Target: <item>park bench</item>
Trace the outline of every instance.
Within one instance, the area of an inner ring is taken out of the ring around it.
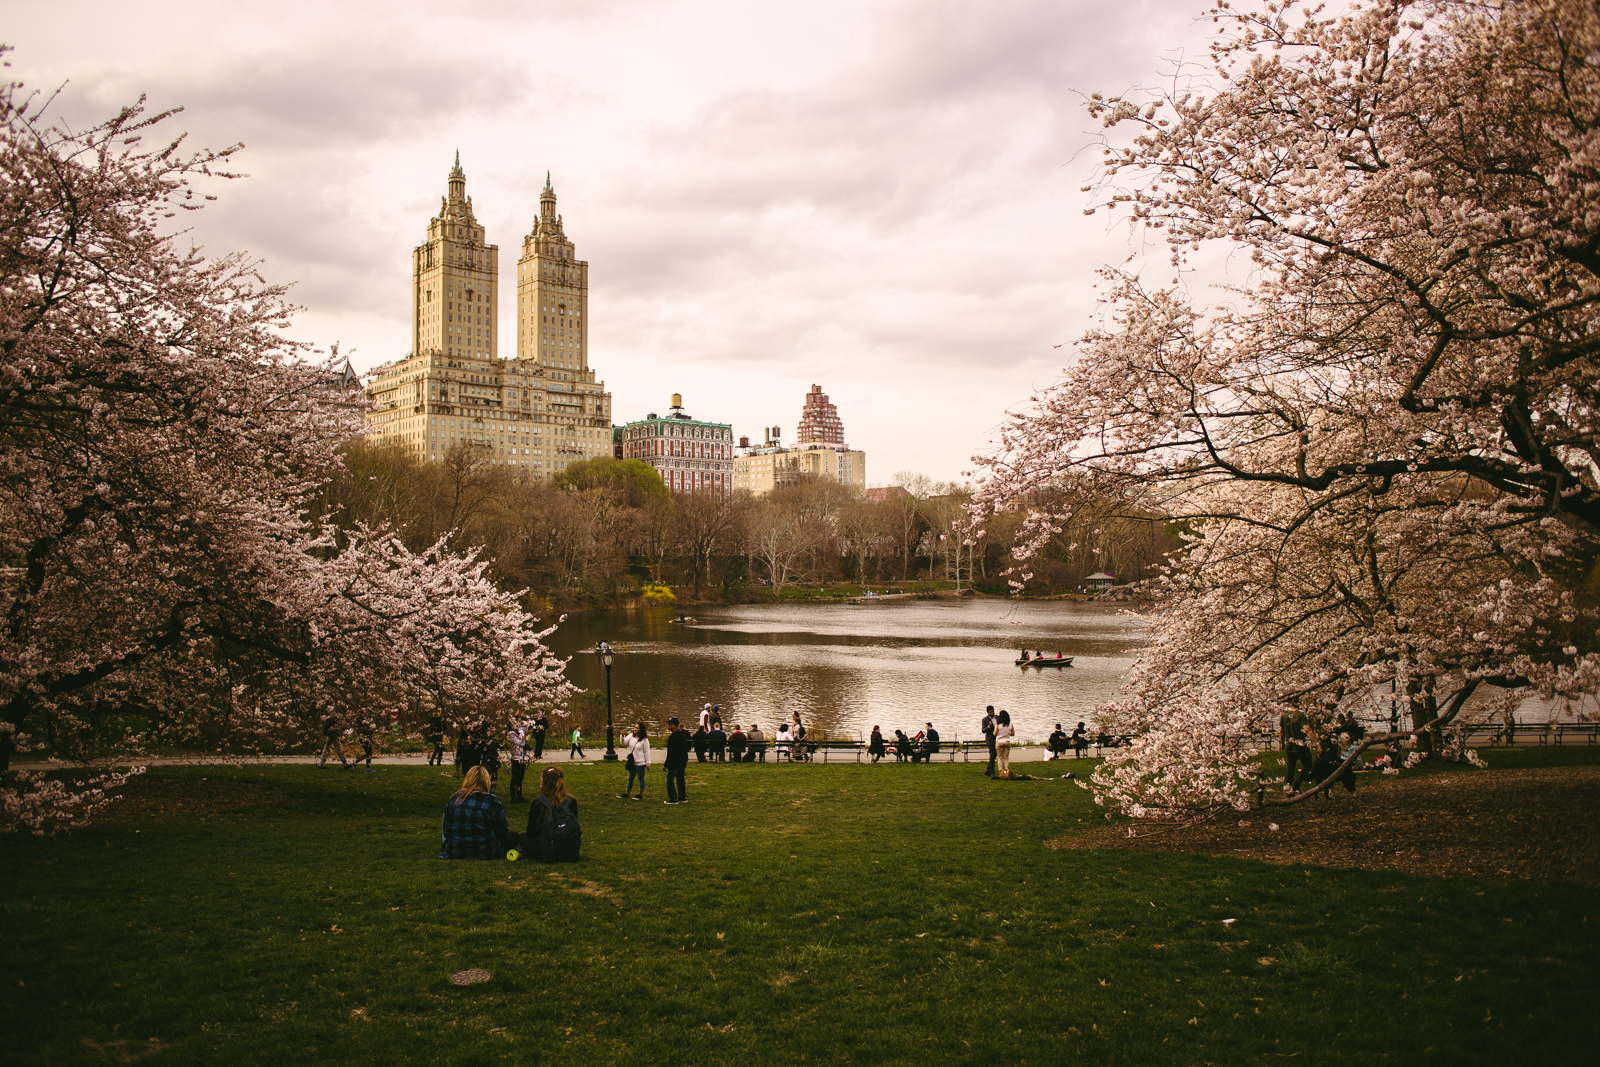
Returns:
[[[1563,745],[1567,736],[1582,737],[1587,745],[1597,745],[1597,734],[1600,734],[1600,724],[1587,723],[1583,724],[1572,723],[1574,724],[1563,723],[1556,726],[1556,744]]]

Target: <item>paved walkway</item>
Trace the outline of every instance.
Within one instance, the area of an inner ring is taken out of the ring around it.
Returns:
[[[135,764],[148,767],[165,766],[229,766],[262,764],[313,765],[319,761],[317,756],[271,756],[229,758],[217,757],[153,757]],[[603,745],[586,748],[584,757],[568,757],[566,752],[547,753],[543,763],[584,765],[601,761],[605,750]],[[427,752],[374,755],[372,762],[374,766],[410,766],[425,765]],[[1043,746],[1013,747],[1011,758],[1013,763],[1045,762],[1049,754]],[[12,762],[12,769],[37,771],[62,768],[72,765],[41,762]],[[854,757],[838,753],[838,758],[826,761],[831,764],[848,764],[857,762]],[[985,760],[980,753],[972,753],[966,762],[981,763]],[[936,763],[951,762],[947,751],[934,758]],[[890,755],[877,765],[893,765],[896,761]],[[116,761],[108,766],[123,767],[134,765],[125,761]],[[766,765],[773,765],[777,763],[770,748]],[[329,767],[338,768],[337,760],[330,756]],[[863,754],[860,763],[870,765],[870,758]],[[964,762],[958,752],[954,762]],[[447,762],[451,754],[446,751]],[[816,764],[825,762],[819,758]]]

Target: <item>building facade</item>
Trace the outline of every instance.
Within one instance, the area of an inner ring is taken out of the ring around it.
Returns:
[[[664,418],[651,413],[643,420],[628,423],[620,428],[620,458],[637,459],[652,465],[673,492],[710,492],[730,497],[733,489],[734,444],[731,425],[694,419],[683,412],[681,394],[673,394],[671,412]]]
[[[762,446],[752,446],[747,439],[741,439],[739,453],[734,461],[734,489],[760,497],[805,478],[813,478],[837,483],[849,487],[857,496],[866,494],[866,457],[864,452],[849,449],[845,441],[843,425],[836,408],[818,385],[813,385],[804,398],[796,446],[787,449],[781,443],[780,427],[767,428]]]
[[[374,371],[367,386],[369,427],[376,439],[403,447],[424,460],[443,460],[456,448],[482,449],[490,461],[531,477],[548,477],[577,460],[612,455],[611,396],[589,366],[587,347],[587,263],[576,260],[574,245],[566,239],[548,176],[534,228],[524,240],[518,267],[516,358],[502,358],[499,331],[498,246],[490,244],[475,217],[458,155],[438,215],[429,222],[426,241],[413,250],[413,353]]]

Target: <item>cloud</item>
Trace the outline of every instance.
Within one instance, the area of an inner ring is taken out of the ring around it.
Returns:
[[[66,2],[18,12],[16,72],[36,86],[72,78],[60,108],[75,119],[105,114],[144,91],[155,106],[186,105],[175,125],[212,147],[243,141],[244,181],[223,184],[220,202],[194,219],[193,238],[218,251],[245,248],[265,259],[270,279],[295,282],[302,337],[359,348],[363,366],[401,355],[409,339],[409,255],[436,209],[452,153],[460,148],[475,205],[509,279],[547,170],[552,170],[568,232],[592,267],[591,362],[614,390],[619,420],[662,409],[667,392],[685,391],[695,412],[735,423],[736,433],[795,424],[805,388],[820,383],[840,407],[851,443],[868,448],[871,479],[908,467],[946,479],[965,469],[1005,410],[1056,375],[1094,310],[1093,269],[1141,253],[1122,230],[1081,214],[1096,132],[1082,115],[1080,93],[1154,81],[1164,56],[1196,39],[1195,10],[1168,3],[1013,0],[975,6],[944,1],[752,5],[724,0],[663,0],[659,3],[288,5],[234,11],[178,2],[144,7]],[[503,337],[515,337],[510,284],[500,307]]]

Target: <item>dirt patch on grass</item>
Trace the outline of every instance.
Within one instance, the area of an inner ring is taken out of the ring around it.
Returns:
[[[1592,815],[1600,806],[1600,767],[1462,771],[1383,778],[1361,774],[1357,794],[1335,793],[1330,801],[1314,798],[1290,808],[1267,809],[1182,827],[1135,823],[1139,835],[1129,839],[1127,822],[1050,841],[1048,847],[1183,852],[1246,857],[1271,862],[1400,871],[1431,876],[1467,876],[1499,881],[1570,881],[1600,886],[1600,839]]]
[[[217,813],[278,805],[287,801],[287,795],[278,789],[261,784],[221,781],[153,779],[141,776],[130,781],[121,791],[121,799],[107,807],[95,820],[97,824],[122,823],[177,815]]]

